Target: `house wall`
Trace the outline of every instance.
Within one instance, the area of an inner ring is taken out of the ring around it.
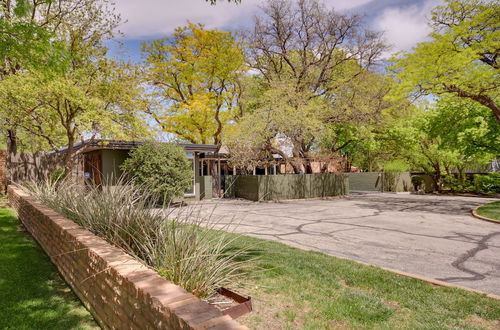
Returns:
[[[100,152],[102,159],[102,174],[104,182],[114,181],[121,176],[123,172],[120,168],[121,164],[128,158],[129,152],[128,150],[101,150]]]
[[[63,159],[64,154],[48,153],[38,153],[34,154],[28,153],[9,154],[5,156],[6,162],[6,172],[5,172],[7,183],[14,182],[18,183],[21,182],[38,181],[47,179],[56,168],[64,168]],[[78,176],[78,171],[82,169],[78,166],[75,166],[73,175]],[[75,160],[75,165],[78,165],[78,160]]]

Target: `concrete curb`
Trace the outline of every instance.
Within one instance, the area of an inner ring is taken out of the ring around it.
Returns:
[[[492,222],[493,223],[500,224],[500,221],[498,220],[493,219],[483,216],[482,216],[477,213],[477,209],[483,206],[488,204],[483,204],[473,209],[471,212],[473,216],[484,221]]]
[[[424,276],[397,270],[360,261],[344,257],[337,256],[333,255],[335,257],[340,259],[352,261],[365,266],[369,266],[381,269],[403,276],[427,282],[438,286],[450,288],[455,288],[464,290],[470,292],[479,294],[484,295],[489,298],[500,300],[500,295],[493,294],[478,290],[466,287],[459,285],[453,284],[435,279]]]

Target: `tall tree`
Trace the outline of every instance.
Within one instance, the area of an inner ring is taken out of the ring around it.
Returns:
[[[189,24],[188,26],[176,29],[172,37],[150,42],[143,45],[148,69],[147,79],[156,89],[151,95],[158,100],[158,107],[151,112],[154,118],[165,131],[175,134],[182,139],[194,143],[212,143],[221,148],[221,135],[225,124],[234,118],[234,113],[237,112],[240,89],[239,79],[245,69],[243,52],[239,44],[231,33],[217,30],[205,30],[202,25]]]
[[[401,58],[397,59],[394,68],[397,79],[402,82],[400,90],[407,93],[422,94],[449,94],[472,100],[490,109],[494,114],[500,125],[500,106],[498,102],[500,95],[499,55],[500,51],[500,5],[499,1],[479,0],[446,0],[445,5],[436,7],[433,11],[430,24],[433,28],[430,41],[421,43],[414,48],[412,52],[404,54]]]
[[[139,134],[143,132],[135,104],[140,100],[141,89],[137,69],[130,65],[114,62],[106,57],[106,49],[103,45],[103,41],[113,36],[113,31],[120,19],[103,3],[89,0],[79,2],[79,7],[66,16],[64,20],[58,21],[54,36],[64,47],[69,64],[63,68],[46,70],[27,68],[7,77],[0,83],[1,111],[16,130],[23,130],[41,139],[52,149],[65,145],[67,149],[64,162],[66,172],[71,172],[75,155],[74,146],[78,139],[110,136],[119,137],[138,129]]]
[[[479,164],[484,164],[498,158],[500,154],[500,126],[496,124],[495,116],[485,107],[470,100],[466,100],[455,97],[441,98],[436,104],[431,104],[424,108],[421,107],[410,116],[395,123],[379,134],[378,139],[383,145],[382,151],[391,153],[392,158],[405,158],[414,169],[423,171],[432,176],[436,189],[441,190],[443,176],[456,170],[463,175],[465,168]]]
[[[63,39],[68,40],[68,22],[78,27],[92,19],[89,15],[94,15],[98,12],[109,12],[109,0],[50,0],[28,1],[0,0],[0,7],[0,54],[1,58],[0,67],[0,80],[8,76],[35,68],[39,71],[46,69],[64,71],[69,59],[65,46],[61,44]],[[2,114],[0,124],[7,133],[9,151],[15,153],[17,142],[17,128],[10,118],[11,112]],[[99,23],[94,16],[95,25],[86,25],[89,31],[95,31],[102,28],[102,34],[105,35],[110,30]],[[117,19],[116,15],[111,14],[108,22]]]
[[[360,17],[356,15],[342,15],[328,9],[316,0],[287,1],[283,0],[269,0],[263,8],[263,16],[256,17],[254,28],[246,34],[249,57],[249,65],[260,77],[256,82],[262,85],[257,90],[256,100],[243,116],[249,121],[266,120],[265,143],[272,153],[279,153],[298,173],[303,166],[308,172],[309,166],[307,159],[312,157],[312,153],[319,142],[321,134],[329,123],[344,123],[350,120],[370,121],[386,105],[375,94],[385,95],[383,90],[372,93],[382,85],[372,85],[371,97],[363,96],[355,86],[367,79],[377,81],[369,70],[385,47],[379,35],[364,28]],[[275,147],[277,140],[287,144],[286,148]],[[372,96],[375,101],[371,105]]]

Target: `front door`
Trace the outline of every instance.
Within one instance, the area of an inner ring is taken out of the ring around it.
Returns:
[[[100,152],[91,152],[85,154],[84,172],[85,178],[85,182],[89,184],[97,185],[101,185],[102,181],[102,160]]]

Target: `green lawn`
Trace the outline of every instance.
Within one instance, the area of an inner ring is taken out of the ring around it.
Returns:
[[[253,296],[254,312],[238,320],[251,328],[264,329],[368,329],[372,328],[381,329],[500,329],[500,302],[480,295],[457,289],[437,287],[427,283],[320,253],[300,250],[278,243],[241,236],[235,244],[255,247],[251,251],[258,258],[256,262],[260,270],[241,287],[232,289]],[[90,315],[61,279],[46,255],[28,235],[20,230],[21,226],[11,210],[0,209],[0,329],[81,329],[97,327]]]
[[[252,251],[258,258],[257,264],[262,270],[256,277],[248,280],[245,286],[233,289],[253,297],[254,312],[238,320],[251,328],[266,329],[350,329],[397,329],[500,329],[500,301],[462,290],[434,286],[425,282],[401,276],[373,267],[364,266],[351,261],[336,258],[320,253],[300,250],[275,242],[265,241],[247,237],[242,237],[237,244],[250,244],[257,247]]]
[[[482,216],[487,217],[491,219],[498,220],[500,223],[500,201],[496,201],[498,202],[489,203],[479,207],[477,210],[477,213]]]
[[[28,234],[24,232],[12,210],[0,209],[0,329],[89,329],[98,328],[90,313],[86,310],[64,281],[60,277],[55,267],[46,255]]]

